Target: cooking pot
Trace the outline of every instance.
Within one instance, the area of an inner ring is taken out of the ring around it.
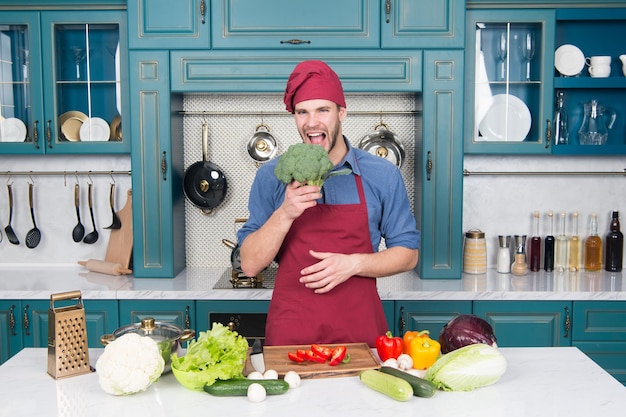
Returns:
[[[222,239],[222,243],[226,246],[232,249],[231,254],[230,260],[232,269],[234,272],[239,273],[243,272],[241,268],[240,248],[239,245],[227,239]]]
[[[251,158],[257,163],[263,163],[273,158],[277,151],[277,143],[268,126],[262,123],[256,127],[255,132],[250,139],[247,145],[247,150]]]
[[[185,170],[183,181],[183,189],[186,197],[206,214],[210,214],[214,208],[220,204],[225,198],[227,190],[227,180],[225,174],[216,164],[209,162],[208,157],[208,125],[202,124],[202,145],[203,159],[193,164]]]
[[[131,333],[135,333],[141,336],[145,336],[150,337],[157,342],[165,362],[165,368],[164,372],[169,372],[171,369],[171,354],[174,353],[180,354],[182,350],[181,343],[195,338],[196,332],[191,329],[184,329],[172,323],[158,322],[152,317],[142,318],[140,323],[132,324],[118,328],[111,334],[106,334],[100,337],[101,344],[105,346],[125,334]]]
[[[375,126],[374,131],[368,134],[361,139],[358,145],[359,148],[379,157],[384,158],[393,163],[399,168],[401,167],[405,157],[405,151],[401,141],[399,139],[393,132],[389,130],[386,124],[381,122]]]

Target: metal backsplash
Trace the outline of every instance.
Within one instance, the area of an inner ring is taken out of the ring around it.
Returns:
[[[225,200],[208,216],[188,201],[185,202],[186,230],[186,262],[189,267],[229,267],[231,250],[222,244],[222,238],[236,242],[236,229],[241,225],[235,223],[235,219],[248,217],[248,196],[257,168],[247,151],[247,144],[260,123],[267,125],[278,142],[278,156],[291,145],[300,141],[292,116],[284,110],[282,95],[275,94],[259,95],[188,95],[184,97],[183,110],[189,113],[184,116],[184,156],[185,168],[202,159],[201,128],[202,122],[209,125],[209,146],[208,159],[219,166],[227,177],[228,191]],[[348,114],[342,130],[354,146],[381,121],[402,140],[406,153],[406,159],[401,168],[412,205],[415,195],[420,196],[419,181],[415,182],[415,149],[421,150],[421,97],[407,94],[346,95]],[[196,112],[207,112],[211,115],[200,115]],[[358,114],[350,112],[368,113]]]

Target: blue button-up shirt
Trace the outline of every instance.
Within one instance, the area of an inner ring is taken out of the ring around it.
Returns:
[[[332,176],[324,184],[322,190],[323,197],[320,202],[326,204],[359,204],[359,198],[354,175],[361,176],[368,212],[370,237],[374,251],[378,250],[382,237],[387,248],[398,246],[414,249],[420,249],[420,232],[416,227],[415,219],[410,210],[410,205],[404,182],[400,172],[396,166],[385,159],[372,155],[365,151],[355,148],[344,138],[348,148],[348,153],[342,162],[333,168],[333,171],[347,167],[352,170],[352,174]],[[276,178],[273,172],[279,158],[275,158],[259,168],[252,186],[248,204],[249,214],[248,221],[236,232],[240,245],[248,235],[262,226],[283,201],[285,196],[285,184]]]

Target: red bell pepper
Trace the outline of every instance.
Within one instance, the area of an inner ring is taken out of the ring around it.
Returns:
[[[295,352],[288,352],[288,357],[291,361],[296,362],[304,362],[305,358],[300,356]]]
[[[391,331],[389,331],[384,335],[377,337],[376,342],[376,346],[377,352],[380,358],[383,362],[391,358],[397,359],[399,355],[403,353],[403,342],[402,338],[398,337],[393,337]]]
[[[326,359],[318,355],[312,350],[307,350],[306,353],[306,360],[310,361],[311,362],[321,363],[325,363]]]
[[[311,350],[317,355],[325,359],[326,360],[330,359],[333,353],[333,349],[330,348],[325,346],[322,346],[318,344],[312,344],[311,346]]]
[[[346,346],[338,346],[336,347],[335,347],[332,353],[329,363],[330,366],[336,366],[345,361],[346,359],[346,354],[347,350]]]

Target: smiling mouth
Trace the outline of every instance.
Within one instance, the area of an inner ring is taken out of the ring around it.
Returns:
[[[322,133],[307,133],[307,136],[311,144],[319,144],[319,145],[323,144],[326,138],[326,135]]]

